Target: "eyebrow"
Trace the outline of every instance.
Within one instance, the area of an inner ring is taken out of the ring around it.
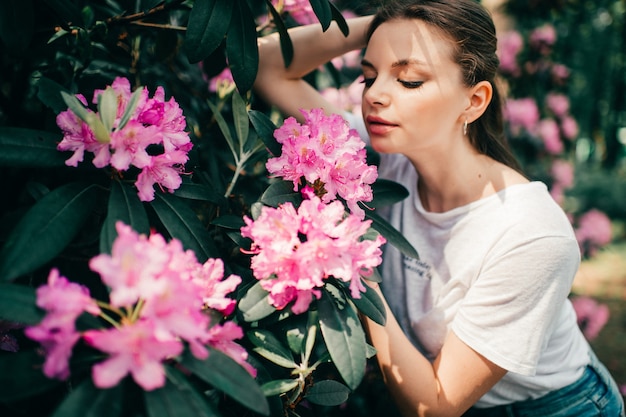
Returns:
[[[393,68],[402,67],[413,66],[411,65],[418,66],[423,66],[426,64],[422,61],[410,58],[407,59],[401,59],[393,63],[392,63],[391,67]],[[364,58],[361,62],[361,66],[372,68],[374,68],[374,65],[370,62],[365,59]]]

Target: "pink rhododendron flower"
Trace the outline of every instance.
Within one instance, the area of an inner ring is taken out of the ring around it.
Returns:
[[[227,294],[232,293],[242,281],[240,277],[232,274],[224,279],[224,265],[222,259],[208,259],[201,267],[196,270],[193,278],[202,292],[200,294],[205,305],[210,308],[214,309],[228,315],[232,313],[236,305],[236,301],[227,297]]]
[[[556,41],[557,36],[556,30],[552,24],[546,23],[532,31],[529,37],[529,41],[531,46],[537,49],[540,49],[544,46],[552,46]]]
[[[557,84],[562,84],[568,79],[570,75],[570,71],[569,68],[564,65],[560,64],[554,64],[551,68],[551,73],[554,80]]]
[[[572,187],[574,180],[574,168],[571,162],[560,159],[556,159],[558,160],[553,161],[551,169],[551,174],[554,179],[555,183],[559,184],[566,188]]]
[[[519,75],[520,69],[517,60],[518,55],[523,47],[523,39],[520,33],[516,31],[508,31],[498,38],[498,46],[497,51],[500,62],[500,71],[513,75]]]
[[[215,325],[210,328],[205,343],[214,348],[223,352],[243,367],[251,375],[256,378],[257,370],[247,362],[248,352],[242,346],[234,341],[243,337],[243,331],[236,323],[228,321],[222,325]]]
[[[533,132],[535,129],[540,117],[538,107],[536,101],[532,98],[521,98],[519,99],[508,99],[505,104],[503,116],[508,122],[513,133],[516,135],[520,133],[521,129],[524,129],[529,132]]]
[[[25,328],[25,334],[30,338],[41,343],[46,353],[46,360],[44,364],[44,374],[50,378],[66,379],[69,375],[69,360],[74,346],[81,336],[75,329],[75,321],[84,311],[94,315],[100,314],[100,310],[96,303],[90,296],[89,291],[86,287],[69,281],[64,277],[60,275],[58,269],[52,269],[49,274],[47,284],[37,288],[37,305],[48,312],[40,324]]]
[[[363,219],[365,211],[357,205],[359,201],[372,201],[373,195],[370,185],[377,179],[377,167],[367,165],[365,145],[355,130],[349,128],[346,121],[338,114],[326,116],[321,108],[308,111],[302,110],[306,122],[302,126],[292,117],[286,119],[283,125],[274,132],[274,136],[282,146],[282,153],[280,157],[272,158],[267,161],[266,166],[269,172],[294,183],[294,190],[298,190],[303,178],[310,184],[321,182],[323,189],[318,193],[326,204],[339,196],[345,200],[351,212]]]
[[[284,308],[293,301],[292,310],[296,315],[307,310],[314,297],[319,298],[321,288],[327,278],[331,276],[348,283],[353,297],[358,298],[364,289],[360,275],[368,276],[381,261],[381,252],[380,247],[386,240],[379,234],[374,240],[362,239],[371,224],[369,220],[363,221],[356,215],[346,215],[342,204],[338,200],[325,205],[318,197],[314,196],[308,200],[304,200],[297,211],[290,202],[276,208],[264,207],[259,217],[254,221],[247,217],[244,219],[247,225],[241,228],[241,234],[254,240],[251,249],[254,254],[251,265],[255,277],[261,281],[261,286],[269,292],[270,303],[278,309]]]
[[[91,330],[84,333],[83,338],[89,345],[112,355],[103,362],[93,366],[92,375],[95,385],[100,388],[109,388],[118,384],[127,374],[131,374],[136,383],[147,391],[162,387],[165,383],[165,376],[162,362],[167,359],[180,354],[184,347],[179,340],[173,338],[165,339],[158,338],[152,322],[148,321],[140,321],[124,325],[118,329],[114,328],[106,330]]]
[[[136,182],[139,198],[143,201],[151,201],[154,197],[153,185],[158,184],[162,190],[166,189],[171,192],[178,188],[182,182],[180,175],[188,158],[187,154],[193,146],[187,132],[185,132],[186,124],[181,108],[173,98],[165,101],[165,93],[162,87],[158,87],[151,98],[146,87],[142,87],[139,91],[135,107],[130,114],[130,118],[122,126],[122,118],[127,112],[132,95],[129,79],[118,77],[112,83],[109,90],[95,90],[92,102],[96,103],[112,90],[115,95],[115,119],[111,128],[107,135],[109,143],[101,143],[96,139],[92,122],[86,123],[68,110],[60,113],[57,117],[57,124],[63,132],[63,139],[56,148],[62,151],[74,151],[73,155],[66,161],[66,165],[75,166],[84,159],[84,152],[94,153],[93,165],[100,168],[110,165],[118,171],[124,172],[133,167],[141,169],[143,176]],[[96,120],[102,116],[89,109],[84,110]],[[87,102],[81,95],[76,95],[86,107]],[[102,141],[103,135],[99,133],[98,138]],[[146,150],[151,146],[151,152]]]
[[[587,296],[576,296],[571,299],[572,304],[576,313],[578,323],[582,330],[584,335],[590,341],[594,340],[608,321],[610,315],[610,311],[607,305],[598,302],[592,298]]]
[[[567,96],[563,94],[553,93],[549,93],[546,97],[546,105],[549,110],[558,118],[562,118],[566,116],[569,111],[570,106],[570,102]]]
[[[584,254],[593,255],[597,249],[611,242],[612,238],[612,229],[611,222],[606,214],[596,209],[591,209],[580,217],[578,221],[578,226],[575,230],[575,234],[581,248],[581,250]]]
[[[546,151],[551,154],[554,155],[560,154],[563,150],[563,144],[561,140],[560,135],[559,127],[556,121],[552,119],[542,119],[537,126],[537,134],[543,141]]]
[[[226,67],[221,73],[209,80],[209,91],[216,93],[221,97],[225,97],[227,93],[233,91],[235,87],[234,79],[231,71],[229,67]]]
[[[314,12],[310,4],[309,0],[282,0],[283,6],[283,10],[289,13],[294,20],[301,25],[305,25],[315,23],[318,21],[317,17]],[[279,0],[272,0],[272,4],[276,7],[280,2]]]
[[[561,121],[561,130],[565,138],[569,140],[575,140],[578,135],[579,131],[579,127],[577,121],[573,117],[569,116],[564,116]]]

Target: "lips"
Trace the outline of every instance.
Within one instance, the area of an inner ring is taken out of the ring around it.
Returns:
[[[366,117],[366,124],[370,133],[376,135],[383,135],[388,133],[399,125],[388,121],[380,117],[371,115]]]

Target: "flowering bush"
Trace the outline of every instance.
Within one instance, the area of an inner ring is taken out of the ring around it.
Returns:
[[[180,104],[159,85],[152,96],[144,85],[132,89],[129,78],[116,76],[108,86],[93,88],[93,110],[82,93],[73,94],[50,80],[40,80],[41,100],[58,111],[53,119],[61,137],[41,131],[20,130],[23,135],[36,134],[44,143],[25,142],[20,148],[29,165],[40,163],[42,147],[51,166],[62,172],[46,192],[20,215],[0,254],[3,282],[0,294],[0,317],[12,333],[0,358],[3,385],[12,386],[0,394],[0,404],[14,404],[53,393],[54,400],[28,403],[40,415],[109,415],[105,404],[118,404],[119,413],[154,416],[240,414],[282,415],[315,406],[340,406],[363,380],[373,349],[367,344],[358,314],[364,314],[383,324],[386,316],[380,299],[362,280],[377,280],[382,245],[389,241],[409,256],[418,256],[402,236],[374,213],[376,208],[405,198],[408,192],[398,184],[377,180],[377,167],[368,162],[364,143],[339,115],[325,115],[319,108],[304,112],[305,124],[288,118],[278,128],[267,115],[254,109],[236,89],[224,90],[206,104],[215,124],[210,128],[211,146],[190,130]],[[19,375],[10,385],[4,383],[9,376]],[[224,193],[215,193],[214,184],[220,184]],[[127,401],[138,394],[144,401]],[[250,178],[257,185],[245,187]]]

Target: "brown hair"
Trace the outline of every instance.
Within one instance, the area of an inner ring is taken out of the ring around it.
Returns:
[[[384,22],[399,19],[418,19],[436,28],[452,41],[454,51],[452,59],[460,66],[466,86],[473,86],[484,79],[493,85],[493,97],[484,114],[468,127],[468,136],[472,145],[478,151],[520,172],[521,167],[510,149],[504,135],[502,108],[502,100],[496,81],[496,75],[499,64],[499,59],[496,54],[497,41],[495,27],[490,14],[481,4],[474,0],[386,0],[381,2],[381,6],[375,16],[368,30],[368,41],[376,29]]]

